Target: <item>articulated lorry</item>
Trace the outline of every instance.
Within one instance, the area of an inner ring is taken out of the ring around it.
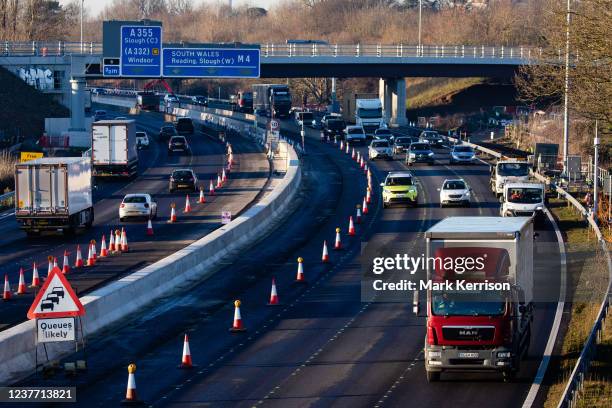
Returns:
[[[122,177],[132,177],[137,174],[138,166],[138,155],[136,143],[136,125],[134,120],[103,120],[92,123],[92,153],[93,175],[97,177],[115,176]]]
[[[73,233],[77,227],[91,227],[94,220],[94,211],[92,197],[91,163],[89,157],[61,157],[57,158],[42,158],[15,164],[15,215],[21,229],[26,231],[29,236],[36,235],[43,231],[55,231],[60,230],[66,233]]]
[[[502,374],[505,381],[513,379],[520,368],[521,359],[525,357],[529,348],[533,315],[533,221],[531,217],[515,217],[511,218],[466,216],[468,217],[449,217],[437,223],[426,232],[427,280],[427,317],[424,352],[427,381],[439,381],[442,372],[459,371],[479,371]]]
[[[524,216],[529,217],[533,217],[539,221],[543,220],[545,203],[546,199],[545,194],[545,184],[532,182],[530,183],[504,183],[503,196],[501,199],[500,215],[504,217]]]
[[[506,160],[499,160],[491,169],[491,189],[499,198],[503,193],[504,185],[509,182],[528,182],[530,178],[530,174],[531,164],[528,162],[515,159],[510,159]]]
[[[382,103],[376,95],[372,94],[347,93],[343,99],[342,112],[342,116],[347,123],[353,123],[364,128],[366,135],[373,136],[376,130],[387,126],[384,120],[384,115]]]
[[[263,115],[272,115],[279,118],[284,118],[288,117],[292,106],[291,95],[288,85],[276,84],[254,84],[252,97],[253,99],[253,110],[256,114]]]

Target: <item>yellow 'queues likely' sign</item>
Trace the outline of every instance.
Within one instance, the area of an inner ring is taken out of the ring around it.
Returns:
[[[20,162],[25,162],[43,157],[43,153],[41,152],[20,152]]]

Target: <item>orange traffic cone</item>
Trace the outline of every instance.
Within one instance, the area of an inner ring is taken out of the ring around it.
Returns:
[[[135,375],[136,367],[137,366],[133,363],[128,366],[128,378],[126,394],[126,398],[120,402],[123,405],[137,405],[144,404],[137,398]]]
[[[10,300],[11,299],[11,295],[10,286],[8,278],[8,274],[5,274],[5,278],[3,296],[3,300],[6,301]]]
[[[20,268],[19,275],[19,281],[18,286],[17,295],[22,295],[26,293],[26,287],[24,277],[24,273],[23,268]]]
[[[243,324],[240,311],[241,301],[237,299],[234,303],[235,307],[234,317],[232,326],[229,330],[229,331],[234,333],[238,332],[242,332],[246,331],[246,329],[243,325]]]
[[[363,157],[362,156],[360,163],[360,168],[363,169],[365,168],[365,161]]]
[[[121,233],[121,249],[120,247],[121,252],[128,252],[129,248],[128,245],[127,236],[126,232],[124,228],[122,228]]]
[[[366,192],[366,201],[369,205],[371,202],[371,188],[369,187],[367,187]]]
[[[213,181],[211,178],[209,185],[209,195],[214,196],[215,194],[215,190],[214,186]]]
[[[300,283],[306,283],[306,281],[304,275],[303,259],[304,258],[300,257],[297,260],[298,264],[298,268],[296,277],[295,282]]]
[[[185,334],[183,348],[181,365],[180,363],[179,368],[183,368],[187,369],[189,368],[193,368],[192,360],[190,350],[188,336],[189,335]]]
[[[220,176],[218,173],[217,177],[217,181],[216,188],[219,189],[223,186],[223,184]]]
[[[175,203],[171,203],[171,213],[170,218],[168,221],[169,223],[173,223],[177,221],[177,218],[175,208]]]
[[[350,149],[349,144],[347,141],[346,146],[345,153],[348,155],[350,153]]]
[[[190,201],[188,193],[186,196],[185,207],[183,212],[186,213],[187,213],[191,212],[191,208]]]
[[[116,251],[116,245],[115,240],[114,233],[111,229],[109,242],[109,246],[108,250],[112,253]]]
[[[106,257],[109,255],[108,250],[106,244],[106,238],[104,234],[102,236],[100,251],[100,257]]]
[[[95,265],[95,259],[93,256],[93,250],[92,248],[93,246],[91,241],[88,247],[88,256],[86,266],[90,267]]]
[[[341,230],[340,228],[336,228],[336,235],[335,239],[334,250],[338,250],[342,249],[341,236],[340,232]]]
[[[276,286],[275,279],[273,276],[272,281],[270,299],[267,305],[270,306],[280,305],[279,299]]]
[[[52,271],[54,266],[53,265],[53,258],[52,256],[48,256],[48,272],[47,276],[49,276],[51,272]]]
[[[200,188],[200,193],[198,202],[201,203],[205,203],[206,201],[203,188],[201,186]]]
[[[361,209],[360,205],[357,205],[356,210],[356,224],[360,224],[361,222]]]
[[[223,169],[222,172],[222,179],[221,177],[222,183],[225,183],[227,180],[227,175],[225,169]]]
[[[354,147],[352,150],[352,153],[351,158],[354,160],[356,160],[356,152]]]
[[[76,268],[80,268],[84,266],[80,245],[77,245],[76,254],[76,259],[74,267]]]
[[[362,206],[363,208],[363,213],[364,215],[368,214],[368,209],[366,197],[364,197]]]
[[[325,239],[323,243],[322,256],[322,262],[325,263],[329,262],[329,257],[327,245],[326,241]]]
[[[151,219],[148,219],[147,229],[146,234],[149,236],[153,236],[154,234],[153,227]]]
[[[121,231],[118,229],[116,229],[115,232],[115,249],[116,253],[121,253]]]
[[[97,255],[96,242],[95,240],[91,240],[92,253],[94,260],[97,260]]]
[[[359,151],[357,151],[357,155],[355,160],[359,165],[361,161],[361,156]]]
[[[59,268],[58,264],[58,260],[57,257],[53,257],[53,268]]]
[[[40,281],[38,269],[36,264],[34,261],[33,265],[32,280],[30,287],[36,288],[40,286]]]
[[[356,233],[354,225],[353,218],[351,215],[349,218],[349,222],[348,235],[351,236],[355,236]]]
[[[62,272],[63,274],[67,274],[70,272],[70,268],[68,255],[68,251],[66,250],[64,251],[63,262]]]
[[[363,168],[364,170],[364,174],[368,175],[367,174],[368,170],[368,166],[366,162]]]
[[[343,140],[340,141],[339,150],[343,151],[342,150],[344,149],[344,145]]]

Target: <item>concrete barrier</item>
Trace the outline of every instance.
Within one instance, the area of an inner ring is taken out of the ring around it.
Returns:
[[[287,172],[282,181],[267,195],[230,223],[218,229],[183,249],[159,261],[136,272],[111,283],[81,298],[86,310],[86,314],[83,319],[85,335],[90,335],[126,317],[159,297],[166,296],[179,288],[191,279],[201,280],[212,275],[220,266],[220,261],[245,248],[252,242],[265,234],[276,220],[287,210],[301,183],[301,171],[297,153],[290,148]],[[0,384],[5,385],[16,381],[32,373],[35,366],[35,328],[34,321],[29,321],[0,332]],[[47,343],[47,353],[50,359],[57,359],[74,352],[74,343]],[[45,355],[39,350],[41,358]]]

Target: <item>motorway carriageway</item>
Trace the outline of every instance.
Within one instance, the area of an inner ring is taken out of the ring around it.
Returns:
[[[48,256],[56,256],[61,269],[64,249],[68,250],[70,263],[74,265],[76,254],[76,246],[80,243],[83,259],[87,260],[87,243],[95,238],[99,254],[102,234],[106,234],[107,246],[110,231],[125,226],[130,252],[98,260],[95,266],[78,269],[73,268],[68,276],[70,282],[80,295],[102,285],[107,282],[142,268],[186,246],[221,226],[221,210],[229,210],[235,216],[242,211],[255,199],[267,182],[270,172],[268,160],[255,143],[241,137],[230,138],[234,152],[235,162],[227,184],[212,197],[208,195],[209,180],[214,178],[216,183],[217,172],[222,170],[225,157],[225,146],[217,138],[204,134],[198,128],[195,134],[187,137],[192,150],[192,155],[167,155],[166,144],[157,141],[159,129],[163,121],[163,116],[157,113],[145,112],[135,118],[139,129],[148,131],[151,143],[149,149],[139,150],[139,176],[131,181],[100,181],[94,190],[95,218],[93,227],[89,230],[81,231],[72,237],[45,233],[39,238],[29,238],[19,229],[14,216],[0,219],[0,276],[9,275],[12,292],[17,291],[20,266],[25,269],[26,286],[32,282],[32,263],[36,261],[41,279],[47,276]],[[126,193],[151,193],[158,203],[158,217],[153,221],[154,237],[146,235],[146,220],[137,220],[120,223],[118,219],[119,204]],[[185,192],[179,191],[171,194],[167,191],[170,172],[177,167],[189,167],[195,171],[201,184],[205,189],[207,203],[197,204],[199,193],[189,192],[192,211],[184,215]],[[13,295],[10,301],[0,303],[0,329],[5,329],[26,319],[26,313],[34,298],[35,291],[29,287],[26,295]],[[176,202],[177,223],[168,224],[171,202]],[[126,112],[108,111],[114,116],[126,116]]]
[[[503,383],[500,375],[472,374],[444,374],[441,383],[427,384],[423,364],[424,318],[415,316],[410,303],[363,303],[360,296],[362,271],[357,257],[362,245],[404,245],[408,251],[428,227],[444,217],[452,215],[498,215],[498,204],[488,187],[489,173],[487,165],[447,167],[448,151],[437,150],[438,165],[410,168],[421,181],[420,204],[417,208],[395,207],[382,211],[378,184],[388,171],[406,169],[401,161],[378,161],[372,164],[374,191],[369,213],[357,228],[357,237],[347,237],[348,217],[362,201],[366,186],[366,178],[356,164],[335,146],[319,142],[319,131],[308,130],[303,166],[304,182],[295,210],[277,229],[211,277],[186,292],[163,299],[109,331],[92,337],[88,344],[88,371],[73,379],[58,376],[50,380],[28,379],[18,385],[76,385],[79,405],[104,407],[117,404],[125,395],[128,363],[135,362],[139,397],[152,406],[273,407],[334,406],[360,407],[391,406],[438,407],[464,405],[472,407],[521,406],[537,370],[553,318],[555,304],[537,304],[529,357],[514,383]],[[439,208],[437,188],[446,177],[463,176],[474,189],[473,208]],[[230,335],[234,299],[242,299],[242,317],[248,332]],[[192,358],[197,367],[191,370],[179,370],[184,333],[189,335]],[[294,284],[297,256],[304,256],[307,285]],[[267,307],[272,276],[276,277],[281,306]],[[332,251],[335,227],[342,228],[344,251]],[[331,264],[321,264],[321,248],[324,238],[329,244]],[[540,231],[540,240],[556,242],[551,225]],[[296,138],[298,129],[284,121],[283,130]]]

